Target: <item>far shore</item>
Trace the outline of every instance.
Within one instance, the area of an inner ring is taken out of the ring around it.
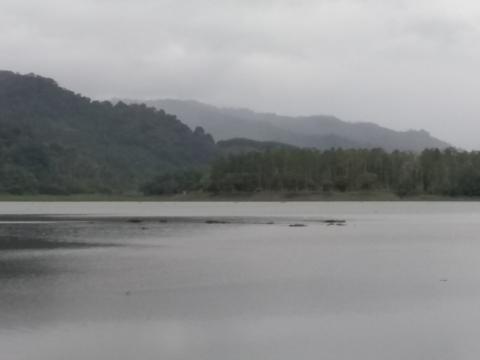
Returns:
[[[340,201],[378,201],[382,202],[415,201],[430,201],[434,202],[443,201],[480,201],[480,197],[454,197],[422,194],[411,196],[401,197],[392,192],[380,191],[366,191],[362,192],[267,192],[214,194],[202,192],[194,192],[185,194],[181,194],[154,196],[146,196],[139,194],[125,194],[121,195],[99,194],[48,195],[35,194],[27,195],[0,194],[0,202],[118,202],[232,202],[277,202]]]

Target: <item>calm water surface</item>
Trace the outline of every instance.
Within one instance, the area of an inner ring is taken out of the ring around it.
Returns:
[[[0,360],[70,360],[193,359],[198,360],[369,359],[453,359],[479,359],[480,352],[480,203],[446,203],[95,203],[0,203]],[[328,219],[347,220],[344,226],[325,224]],[[306,227],[289,227],[301,223]]]

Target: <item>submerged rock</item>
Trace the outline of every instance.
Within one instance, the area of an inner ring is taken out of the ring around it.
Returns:
[[[219,220],[206,220],[205,223],[208,224],[228,224],[231,222]]]
[[[297,223],[299,224],[290,224],[289,227],[305,227],[308,225]]]
[[[140,219],[133,218],[131,219],[126,220],[130,223],[142,223],[142,220]]]
[[[345,226],[346,224],[346,220],[334,219],[329,219],[324,221],[328,226],[334,226],[332,225],[341,226]]]

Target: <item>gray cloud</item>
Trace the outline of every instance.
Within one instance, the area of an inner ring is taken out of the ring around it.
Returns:
[[[332,113],[351,121],[371,121],[398,129],[425,128],[434,134],[461,146],[480,148],[476,134],[480,129],[478,118],[480,110],[475,96],[480,92],[478,63],[480,59],[479,36],[480,5],[474,1],[420,0],[391,1],[385,0],[295,0],[81,0],[0,0],[0,68],[24,72],[34,72],[56,78],[62,85],[95,98],[122,97],[146,98],[165,97],[193,98],[216,104],[249,107],[259,110],[293,114]]]

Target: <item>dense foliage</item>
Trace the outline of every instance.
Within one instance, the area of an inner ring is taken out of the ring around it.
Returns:
[[[166,174],[160,175],[145,184],[140,188],[145,195],[155,195],[176,194],[186,192],[204,190],[206,183],[205,173],[195,169],[193,170],[184,170]]]
[[[0,193],[68,193],[121,192],[138,191],[139,186],[159,174],[170,172],[176,169],[205,166],[217,152],[213,139],[200,128],[192,131],[174,116],[142,105],[127,105],[93,101],[58,86],[55,81],[34,75],[20,75],[0,70]]]
[[[249,139],[241,138],[231,138],[233,139],[218,141],[217,146],[221,154],[227,155],[234,154],[239,154],[251,152],[262,152],[274,150],[279,149],[293,149],[297,147],[287,144],[269,141],[257,141]]]
[[[433,194],[453,196],[480,196],[480,152],[461,152],[452,148],[441,151],[436,149],[425,150],[420,154],[396,151],[389,153],[380,149],[364,150],[336,150],[322,151],[303,149],[281,149],[264,152],[256,152],[228,156],[213,162],[208,190],[216,192],[247,192],[267,190],[278,191],[339,191],[382,190],[395,192],[401,196],[420,194]]]

